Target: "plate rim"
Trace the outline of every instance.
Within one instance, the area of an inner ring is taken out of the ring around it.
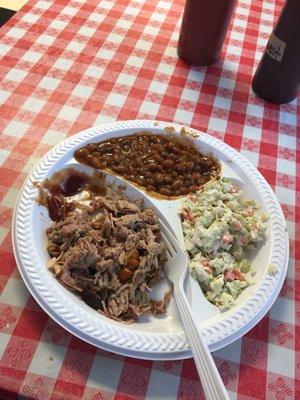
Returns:
[[[108,321],[97,318],[104,331],[96,333],[94,329],[78,320],[77,315],[73,315],[47,293],[39,284],[35,283],[33,260],[29,260],[26,253],[29,249],[27,240],[30,235],[23,223],[31,216],[27,214],[32,208],[25,203],[32,194],[34,181],[39,180],[37,176],[46,171],[57,162],[64,153],[83,141],[107,133],[122,129],[163,129],[173,127],[178,133],[182,128],[203,138],[205,143],[228,155],[228,153],[238,158],[237,165],[241,162],[247,166],[247,174],[252,173],[266,192],[277,216],[277,237],[283,239],[283,245],[276,241],[275,246],[276,260],[281,260],[282,269],[274,277],[266,273],[261,282],[249,299],[244,302],[239,309],[223,321],[216,324],[221,326],[216,330],[212,327],[201,329],[202,334],[212,352],[234,341],[247,332],[260,321],[275,301],[281,289],[287,270],[289,257],[288,238],[285,219],[278,201],[274,193],[265,179],[250,161],[249,161],[236,150],[218,139],[203,132],[175,123],[164,121],[142,120],[128,120],[107,123],[86,129],[61,141],[47,152],[35,165],[27,176],[22,186],[14,209],[12,227],[12,235],[13,249],[19,271],[25,284],[35,299],[48,315],[67,330],[76,336],[98,347],[127,356],[148,359],[178,359],[187,358],[191,356],[187,341],[184,333],[169,334],[138,332],[113,325]],[[246,317],[245,313],[240,313],[240,308],[247,308],[250,300],[257,295],[257,292],[264,282],[268,293],[267,300],[263,301],[261,306],[250,304],[252,311],[245,321],[236,330],[226,324],[226,320],[230,319],[238,322],[236,313],[241,317]],[[20,220],[22,224],[22,237],[20,237]],[[259,189],[259,195],[263,196]]]

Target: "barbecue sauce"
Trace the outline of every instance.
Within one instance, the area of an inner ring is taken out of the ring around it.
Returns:
[[[267,101],[280,104],[292,101],[296,96],[300,81],[300,0],[287,0],[274,30],[269,39],[263,56],[252,81],[252,90],[259,96]]]
[[[196,65],[205,66],[212,64],[219,58],[229,23],[237,0],[186,0],[178,44],[178,56],[188,63]]]
[[[65,197],[72,196],[77,194],[82,191],[86,184],[89,180],[89,176],[87,174],[77,171],[72,168],[67,168],[54,173],[50,179],[46,179],[43,183],[43,188],[47,189],[52,195],[61,195]]]
[[[89,175],[83,172],[78,171],[73,168],[65,168],[53,174],[50,179],[46,179],[41,185],[39,194],[38,203],[44,206],[48,209],[49,217],[54,221],[64,220],[68,214],[76,208],[76,201],[66,202],[65,197],[73,196],[85,190],[96,195],[104,196],[106,193],[105,176],[99,171],[95,171],[93,175]]]

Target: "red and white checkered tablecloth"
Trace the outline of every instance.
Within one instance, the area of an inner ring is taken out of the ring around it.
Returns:
[[[236,148],[258,168],[273,188],[281,204],[287,220],[290,238],[291,255],[288,273],[279,297],[269,313],[259,324],[242,338],[213,355],[231,399],[245,400],[260,399],[300,399],[300,137],[300,100],[281,106],[267,104],[253,95],[250,87],[251,79],[284,0],[240,0],[224,48],[222,60],[207,68],[192,68],[177,58],[176,47],[184,0],[29,0],[28,4],[0,29],[0,366],[0,399],[86,399],[90,400],[161,399],[199,400],[204,398],[193,360],[156,362],[139,360],[112,354],[87,344],[68,333],[47,316],[30,296],[17,271],[11,245],[11,222],[14,204],[26,175],[43,154],[59,141],[83,129],[105,122],[126,119],[153,119],[173,121],[205,131]]]

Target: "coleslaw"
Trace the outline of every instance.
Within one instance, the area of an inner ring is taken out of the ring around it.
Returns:
[[[245,254],[265,239],[266,223],[268,217],[264,214],[259,212],[259,207],[256,202],[245,198],[243,192],[228,179],[224,178],[207,185],[200,191],[187,197],[181,208],[180,213],[185,241],[185,245],[190,257],[190,270],[192,275],[199,283],[207,299],[212,303],[222,309],[227,309],[233,306],[235,300],[245,288],[252,284],[251,277],[255,272]]]

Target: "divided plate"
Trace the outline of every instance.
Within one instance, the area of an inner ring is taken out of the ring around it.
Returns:
[[[63,287],[45,267],[45,262],[49,257],[47,253],[45,229],[51,222],[45,209],[36,203],[37,191],[35,183],[49,177],[56,171],[76,163],[73,156],[75,150],[89,142],[101,141],[111,137],[128,135],[144,130],[157,134],[169,132],[171,126],[177,135],[182,129],[192,134],[195,145],[203,152],[212,154],[218,158],[222,165],[222,176],[231,178],[242,188],[246,196],[255,200],[269,217],[265,243],[258,250],[252,259],[252,265],[256,269],[255,284],[246,289],[237,300],[236,305],[230,310],[222,313],[205,299],[197,282],[192,278],[187,279],[186,292],[204,338],[212,352],[234,341],[251,329],[265,314],[270,308],[278,295],[286,274],[289,256],[287,231],[284,217],[275,195],[268,184],[254,166],[235,150],[222,142],[206,134],[174,124],[154,121],[135,120],[111,123],[85,130],[65,140],[56,146],[41,159],[29,175],[23,186],[15,209],[13,221],[13,243],[15,256],[22,278],[33,296],[43,309],[62,326],[73,334],[94,345],[110,351],[129,356],[147,359],[178,359],[192,357],[173,299],[170,304],[166,316],[142,318],[140,322],[129,325],[119,323],[99,314]],[[150,197],[136,188],[128,188],[128,195],[135,197],[144,196],[146,206],[154,204],[168,222],[182,245],[183,239],[178,211],[182,199],[170,200],[163,200]],[[153,292],[154,296],[161,294],[167,287],[163,281]],[[278,267],[278,272],[274,275],[268,274],[268,268],[271,263]],[[89,167],[76,165],[83,171]],[[118,182],[121,178],[107,178]]]

